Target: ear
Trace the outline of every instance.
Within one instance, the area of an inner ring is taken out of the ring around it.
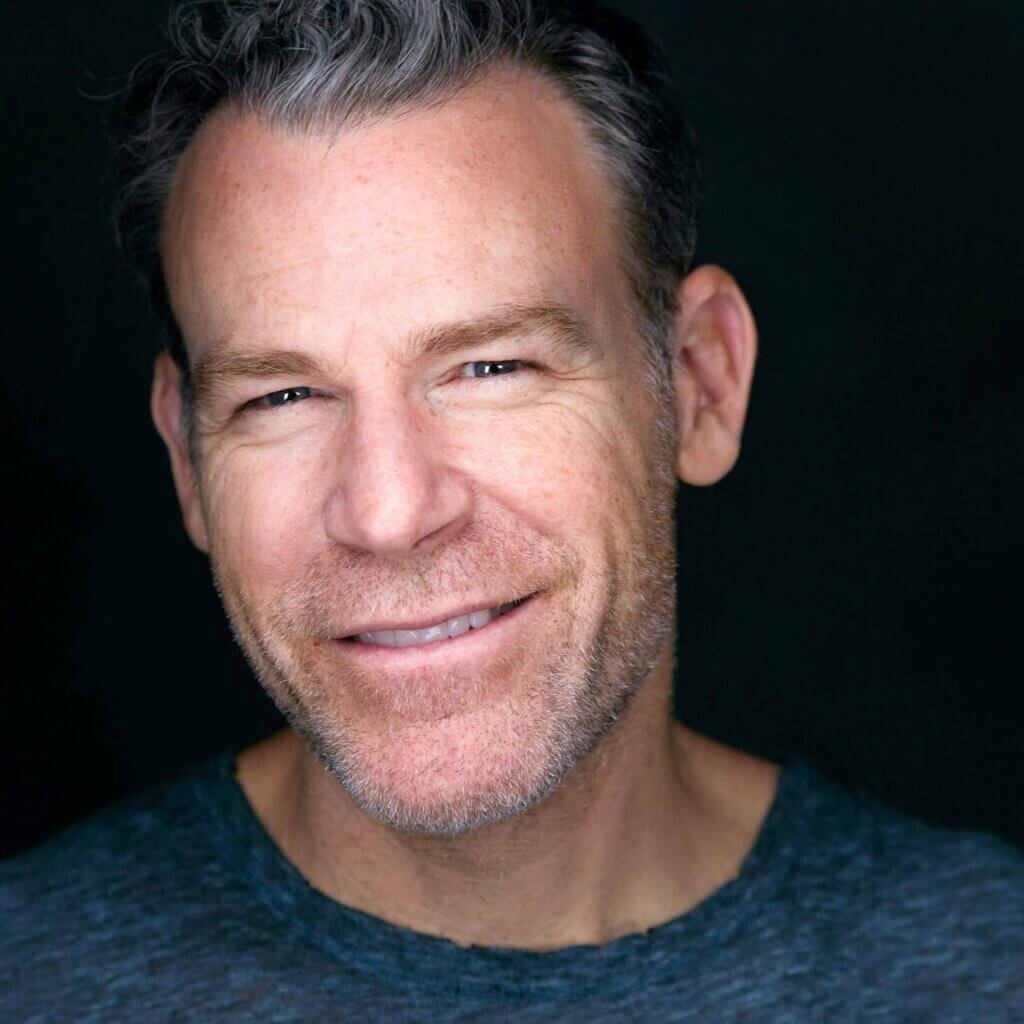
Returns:
[[[675,332],[674,375],[679,433],[677,472],[682,481],[695,485],[709,485],[723,478],[738,459],[757,350],[757,330],[753,315],[736,281],[723,269],[707,264],[694,270],[681,282]]]
[[[197,548],[208,553],[209,544],[195,472],[190,454],[184,419],[184,405],[182,393],[182,375],[177,365],[167,352],[162,352],[155,360],[150,407],[153,421],[168,450],[173,478],[187,533]]]

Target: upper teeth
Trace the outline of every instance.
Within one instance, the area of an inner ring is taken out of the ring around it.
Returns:
[[[361,642],[395,647],[426,643],[458,636],[473,628],[480,628],[521,603],[521,599],[489,609],[486,609],[455,617],[421,629],[409,630],[401,629],[359,633],[357,639]]]

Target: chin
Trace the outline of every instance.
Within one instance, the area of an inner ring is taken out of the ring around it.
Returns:
[[[558,785],[575,762],[572,751],[560,750],[549,712],[532,713],[507,701],[462,715],[398,725],[382,731],[322,727],[304,730],[321,762],[366,815],[402,833],[446,837],[455,837],[517,816],[544,800]]]

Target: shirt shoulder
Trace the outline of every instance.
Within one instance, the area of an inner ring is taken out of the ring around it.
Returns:
[[[248,905],[245,893],[219,860],[209,840],[211,810],[203,804],[212,785],[210,763],[190,775],[104,809],[28,851],[0,863],[0,1019],[9,1019],[4,1012],[17,1010],[16,1019],[51,1020],[52,1016],[33,1016],[32,1008],[58,1005],[61,990],[78,1005],[105,1008],[117,1019],[117,992],[138,984],[157,964],[195,946],[197,936],[216,934],[233,902]]]
[[[804,821],[801,861],[805,871],[816,877],[845,883],[854,890],[889,896],[890,906],[933,911],[956,906],[962,923],[1011,922],[1024,928],[1024,917],[1015,920],[1006,912],[1024,900],[1024,851],[1007,840],[989,832],[936,825],[894,809],[866,793],[851,790],[810,770],[815,795],[813,813]]]
[[[5,933],[10,937],[21,923],[29,931],[42,927],[45,916],[81,916],[96,921],[108,910],[139,898],[153,878],[187,874],[203,862],[202,828],[196,806],[190,799],[195,787],[194,778],[180,779],[106,807],[85,820],[72,825],[37,846],[0,863],[0,906],[9,925]]]
[[[891,808],[869,795],[843,787],[807,767],[803,770],[806,802],[787,841],[793,844],[793,867],[782,888],[777,925],[789,935],[790,948],[807,950],[803,969],[845,977],[866,992],[900,994],[908,1013],[916,999],[925,1015],[940,1005],[946,1013],[965,1000],[1005,1011],[1010,1005],[1024,1014],[1024,852],[1007,840],[983,831],[937,826]]]

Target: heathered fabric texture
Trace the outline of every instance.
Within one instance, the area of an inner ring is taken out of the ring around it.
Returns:
[[[1024,856],[1011,845],[986,834],[934,828],[832,784],[803,761],[784,770],[777,797],[739,876],[692,911],[646,932],[607,943],[542,953],[471,947],[416,933],[338,904],[312,889],[284,858],[257,820],[233,777],[234,756],[229,751],[180,781],[106,811],[0,867],[0,1020],[7,1022],[219,1021],[336,1022],[558,1021],[563,1022],[799,1021],[988,1022],[1024,1021]]]

